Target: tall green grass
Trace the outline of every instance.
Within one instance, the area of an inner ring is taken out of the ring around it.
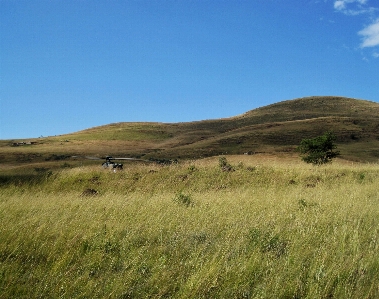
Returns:
[[[351,165],[337,164],[317,168],[302,164],[279,161],[261,163],[247,158],[231,158],[230,163],[235,171],[223,171],[216,159],[190,162],[172,166],[136,165],[117,173],[90,167],[65,169],[31,182],[9,180],[2,183],[0,192],[0,298],[379,298],[379,188],[379,165]],[[89,189],[97,190],[96,194],[83,192]]]

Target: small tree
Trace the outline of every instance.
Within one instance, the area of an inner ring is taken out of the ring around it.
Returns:
[[[337,157],[341,153],[333,150],[337,147],[335,144],[336,137],[332,132],[327,132],[323,135],[310,139],[303,139],[300,144],[298,148],[302,156],[302,160],[307,163],[311,163],[315,165],[319,165],[331,162],[333,158]]]

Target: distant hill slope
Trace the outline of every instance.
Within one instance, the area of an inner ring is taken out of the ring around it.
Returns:
[[[256,118],[259,117],[261,118],[270,115],[276,121],[300,120],[320,117],[335,116],[350,117],[361,116],[379,118],[379,104],[374,102],[343,97],[323,96],[317,96],[313,97],[308,97],[285,101],[270,105],[250,111],[243,115]],[[264,118],[263,121],[267,121]]]
[[[176,147],[170,151],[180,152],[187,157],[191,151],[199,154],[244,153],[266,151],[293,151],[303,138],[309,138],[322,134],[326,131],[332,131],[338,136],[338,143],[344,148],[346,157],[355,157],[371,160],[379,160],[379,104],[374,102],[341,97],[324,96],[326,97],[309,97],[281,102],[246,112],[242,115],[226,119],[183,124],[182,133],[187,139],[187,145],[179,145],[180,149]],[[193,140],[188,140],[191,135]]]
[[[285,101],[252,110],[238,116],[222,119],[170,124],[145,122],[137,123],[118,123],[92,128],[71,134],[37,140],[38,144],[28,148],[10,147],[6,148],[4,141],[0,145],[0,159],[5,156],[1,152],[20,154],[26,151],[37,153],[42,157],[56,153],[62,154],[113,155],[119,155],[150,158],[195,158],[223,154],[237,154],[263,152],[293,152],[302,139],[318,136],[326,131],[333,131],[338,137],[337,141],[343,157],[348,159],[378,162],[379,156],[379,103],[343,97],[321,96],[316,96]]]

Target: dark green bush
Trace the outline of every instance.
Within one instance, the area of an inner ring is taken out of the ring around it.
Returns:
[[[337,151],[334,151],[337,147],[335,143],[336,137],[333,133],[327,131],[324,135],[320,136],[310,139],[304,139],[302,140],[298,149],[302,156],[302,160],[307,163],[311,163],[315,165],[319,165],[331,162],[333,158],[334,158],[341,154]]]

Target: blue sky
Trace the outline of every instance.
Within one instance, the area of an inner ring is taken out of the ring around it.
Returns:
[[[258,0],[243,1],[235,0],[126,0],[122,1],[114,0],[0,0],[0,139],[12,139],[59,135],[110,123],[136,121],[181,122],[229,117],[263,106],[285,100],[314,95],[337,95],[379,102],[379,0]]]

